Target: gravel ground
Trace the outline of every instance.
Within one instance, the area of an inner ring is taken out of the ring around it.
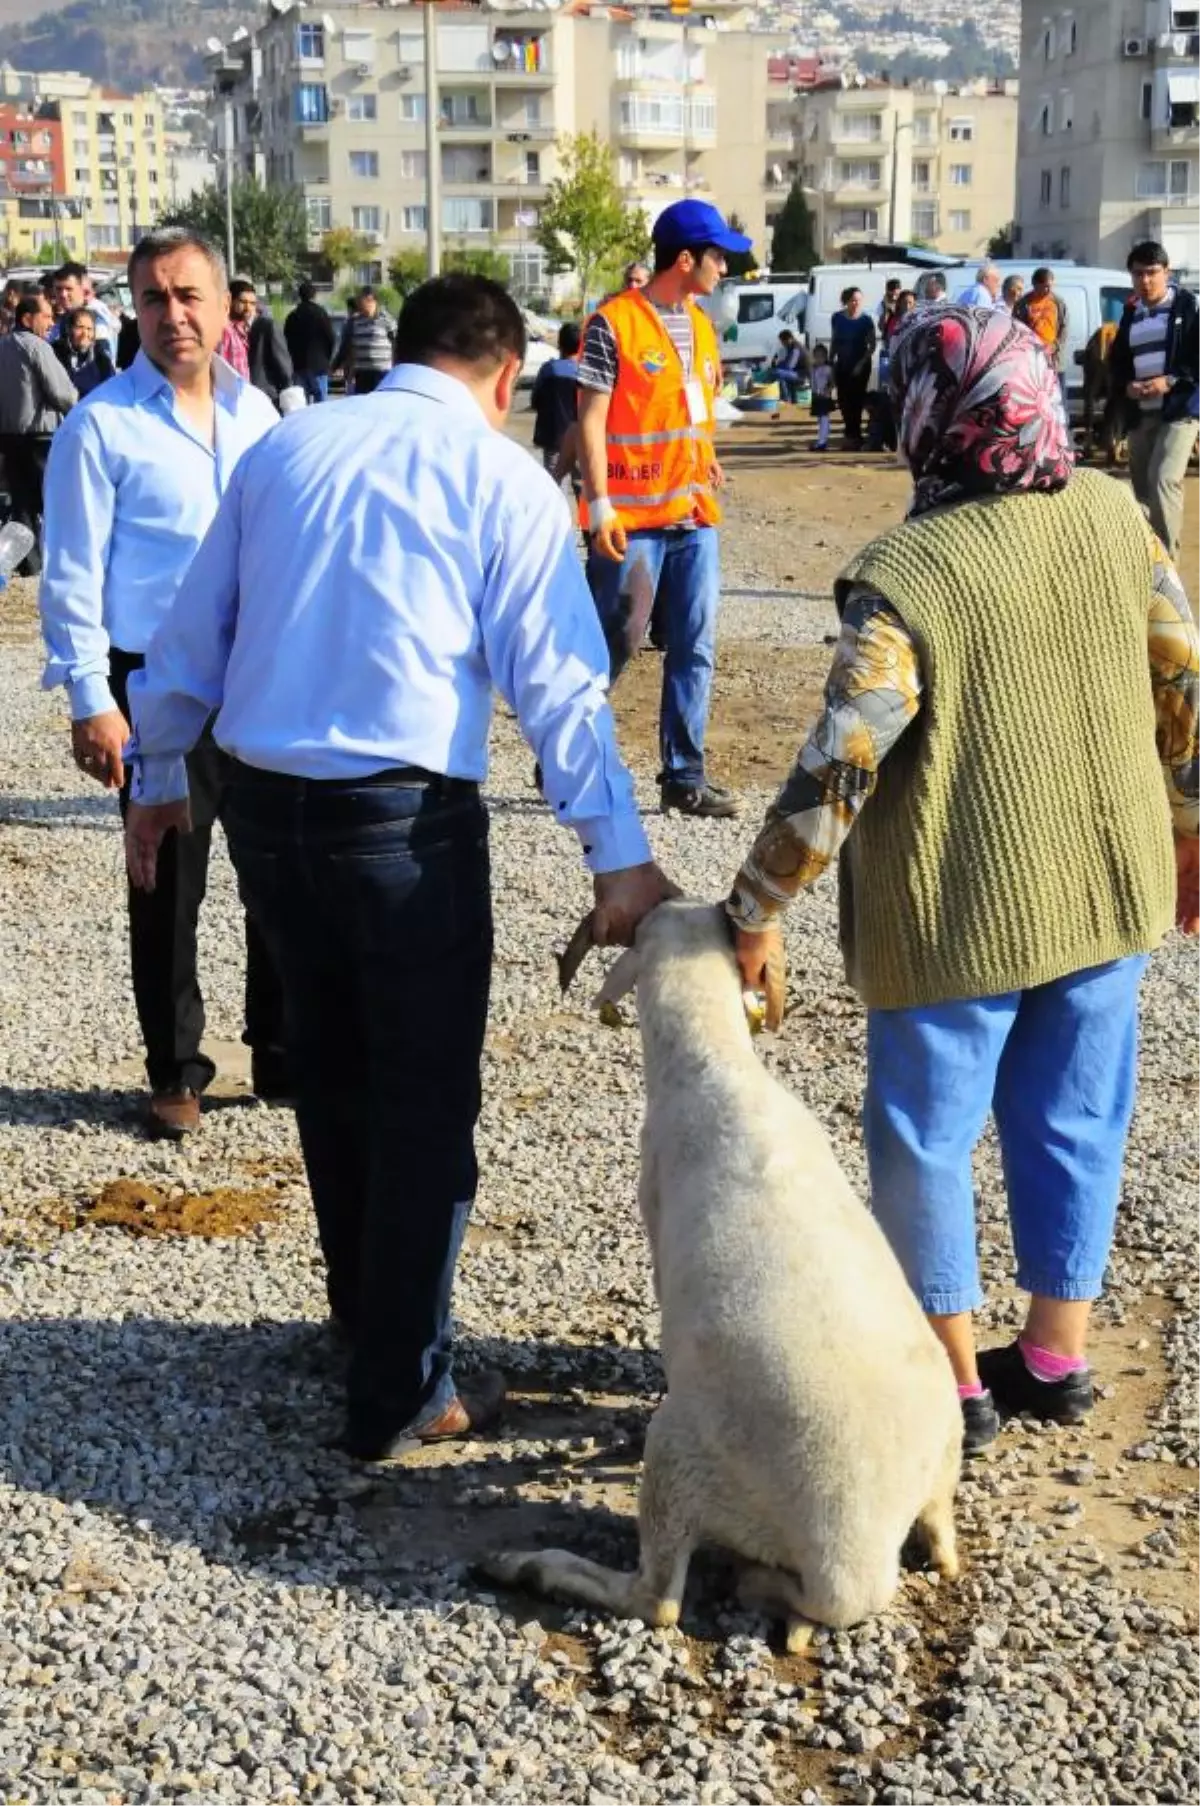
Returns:
[[[634,1212],[640,1057],[635,1034],[602,1028],[579,998],[558,999],[552,957],[588,900],[574,852],[529,788],[529,756],[501,720],[490,787],[499,938],[480,1155],[485,1179],[456,1294],[465,1365],[498,1362],[513,1376],[514,1405],[496,1441],[428,1454],[383,1479],[365,1475],[335,1453],[339,1383],[293,1122],[228,1084],[190,1148],[147,1144],[136,1128],[137,1040],[127,982],[116,810],[68,767],[60,703],[37,692],[38,661],[19,590],[7,599],[0,734],[0,1198],[0,1800],[520,1801],[1170,1801],[1196,1797],[1195,949],[1172,937],[1147,981],[1142,1081],[1116,1255],[1096,1341],[1103,1402],[1085,1431],[1011,1428],[963,1483],[959,1517],[967,1569],[955,1587],[913,1572],[889,1614],[796,1660],[773,1654],[764,1622],[731,1610],[720,1558],[699,1560],[682,1632],[654,1632],[486,1589],[469,1564],[488,1545],[553,1540],[631,1560],[637,1451],[660,1384],[647,1260]],[[764,1055],[818,1112],[858,1181],[863,1021],[836,962],[833,885],[793,912],[790,1018]],[[832,615],[759,540],[751,514],[731,542],[725,641],[783,647],[820,643]],[[77,1227],[79,1208],[120,1177],[198,1193],[234,1187],[267,1219],[237,1238],[134,1237],[118,1228]],[[690,891],[716,896],[735,870],[748,826],[650,816],[658,857]],[[241,965],[231,876],[216,860],[201,952],[213,1035],[236,1042]],[[1008,1334],[1016,1311],[994,1149],[979,1156],[988,1330]]]

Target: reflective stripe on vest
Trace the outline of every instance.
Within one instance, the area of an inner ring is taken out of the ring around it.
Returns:
[[[642,531],[690,524],[716,525],[721,515],[711,484],[713,411],[720,378],[719,352],[711,321],[693,304],[688,304],[692,330],[692,377],[702,394],[707,418],[698,422],[690,417],[681,358],[655,306],[638,291],[614,296],[600,308],[613,333],[618,351],[618,380],[611,395],[606,426],[607,496],[627,525]],[[581,508],[581,524],[586,532],[590,523],[585,503]]]

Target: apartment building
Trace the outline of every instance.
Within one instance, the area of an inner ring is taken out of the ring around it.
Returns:
[[[1016,83],[976,83],[953,89],[943,82],[897,86],[855,73],[852,68],[803,92],[796,107],[796,148],[788,179],[799,173],[815,215],[818,241],[826,258],[834,258],[844,245],[858,241],[923,242],[946,254],[983,255],[992,236],[1012,221],[1015,203],[1018,104]]]
[[[1017,222],[1020,254],[1121,267],[1135,241],[1150,237],[1165,244],[1174,266],[1194,279],[1200,274],[1200,245],[1198,160],[1200,156],[1200,13],[1197,0],[1079,0],[1063,11],[1024,0],[1022,15],[1021,84]]]
[[[0,70],[0,106],[22,109],[34,119],[33,138],[51,135],[54,147],[39,153],[32,144],[33,159],[9,156],[3,214],[8,235],[8,262],[28,261],[47,245],[60,242],[81,259],[122,258],[168,203],[164,177],[165,153],[162,104],[156,92],[124,96],[80,74],[61,72],[20,72],[6,66]],[[50,169],[32,169],[48,157]]]
[[[510,258],[515,286],[529,293],[548,287],[544,255],[535,240],[538,213],[557,170],[557,142],[566,135],[595,130],[611,143],[618,180],[630,205],[642,205],[651,217],[684,193],[709,193],[765,245],[770,151],[786,158],[791,146],[790,108],[770,100],[766,61],[780,40],[747,31],[748,7],[717,0],[702,19],[672,15],[669,6],[612,8],[572,0],[558,8],[465,4],[438,8],[436,94],[443,242],[494,247]],[[350,227],[378,247],[378,268],[368,264],[362,274],[380,274],[390,251],[423,247],[426,228],[426,111],[435,85],[426,81],[423,7],[358,0],[321,11],[277,8],[256,34],[240,32],[209,60],[214,79],[213,123],[220,155],[228,141],[235,166],[267,183],[297,184],[304,193],[313,252],[331,227]]]

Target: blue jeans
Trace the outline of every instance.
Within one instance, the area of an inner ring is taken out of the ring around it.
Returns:
[[[453,1397],[450,1303],[455,1264],[478,1181],[473,1135],[480,1104],[480,1069],[490,982],[492,931],[486,816],[475,786],[434,779],[422,785],[389,776],[354,782],[308,782],[235,765],[224,823],[242,895],[260,925],[280,971],[298,1124],[326,1267],[330,1309],[353,1339],[348,1381],[348,1447],[359,1456],[378,1454],[400,1433],[440,1414]]]
[[[313,405],[327,400],[329,387],[329,375],[302,372],[298,380],[303,388],[309,405]]]
[[[864,1128],[870,1176],[871,1206],[926,1313],[947,1315],[980,1305],[971,1157],[990,1111],[994,1113],[1001,1149],[1019,1287],[1058,1300],[1087,1300],[1098,1296],[1112,1240],[1124,1153],[1136,1088],[1138,992],[1147,959],[1140,955],[1089,969],[1027,991],[911,1009],[869,1011]]]
[[[666,637],[660,722],[661,778],[691,786],[704,784],[704,740],[710,704],[715,657],[716,625],[720,591],[719,534],[713,527],[666,529],[630,533],[626,558],[619,564],[589,551],[586,573],[610,653],[610,678],[614,682],[637,647],[629,644],[628,627],[635,572],[646,572]]]

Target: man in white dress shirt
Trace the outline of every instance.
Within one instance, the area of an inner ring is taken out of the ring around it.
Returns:
[[[272,404],[214,355],[228,316],[228,286],[220,253],[189,231],[171,228],[142,239],[128,261],[142,347],[134,362],[73,411],[54,439],[45,486],[45,564],[40,600],[48,656],[44,686],[66,685],[71,705],[73,757],[81,770],[129,802],[122,750],[128,735],[127,685],[173,600],[243,453],[279,420]],[[154,1133],[178,1139],[200,1124],[200,1095],[215,1073],[201,1048],[205,1012],[196,974],[196,931],[206,880],[212,824],[221,810],[224,763],[210,736],[199,736],[189,761],[192,832],[170,837],[155,895],[129,891],[132,976],[150,1086],[149,1125]],[[254,1090],[269,1101],[286,1095],[279,988],[261,938],[247,922],[246,1038],[252,1047]]]
[[[133,882],[153,885],[159,838],[187,821],[184,755],[215,710],[214,737],[235,763],[225,824],[244,896],[267,936],[282,977],[300,1132],[326,1265],[330,1312],[350,1340],[347,1448],[374,1461],[418,1442],[466,1434],[493,1420],[504,1395],[499,1374],[459,1390],[451,1368],[450,1301],[454,1267],[478,1180],[474,1144],[492,953],[487,814],[481,800],[494,687],[513,706],[544,773],[544,794],[557,818],[576,831],[594,880],[593,938],[623,943],[670,888],[652,860],[607,705],[608,653],[574,545],[571,516],[551,477],[501,434],[526,349],[522,315],[503,287],[481,278],[455,274],[425,284],[407,300],[396,335],[397,364],[372,394],[291,416],[245,458],[132,692],[136,775],[126,843]]]

